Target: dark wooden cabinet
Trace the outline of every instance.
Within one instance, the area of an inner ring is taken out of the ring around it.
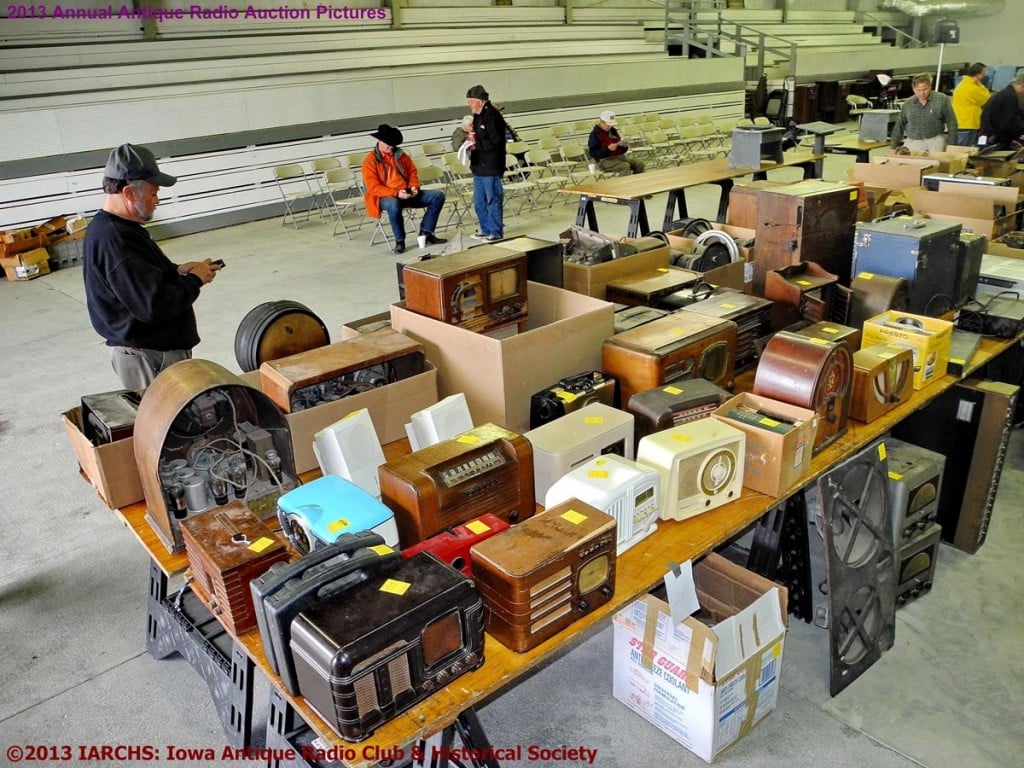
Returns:
[[[819,97],[817,84],[796,85],[793,96],[794,100],[793,107],[793,119],[798,123],[812,122],[818,119],[818,113],[819,109],[818,102]]]

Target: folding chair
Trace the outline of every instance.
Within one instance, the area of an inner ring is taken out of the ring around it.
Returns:
[[[361,194],[354,174],[350,168],[341,166],[325,171],[323,175],[325,198],[335,218],[333,234],[337,236],[339,223],[347,236],[351,240],[351,234],[343,218],[346,213],[357,208],[357,201],[361,201]],[[356,225],[356,229],[361,228],[365,215],[365,208],[363,208],[364,215]],[[338,200],[336,193],[344,193],[342,200]]]
[[[526,170],[520,163],[514,153],[507,153],[506,158],[506,170],[502,177],[502,184],[506,203],[510,205],[515,201],[519,201],[518,208],[510,214],[517,217],[528,204],[531,211],[535,206],[534,192],[537,188],[536,180],[527,177]]]
[[[530,180],[534,182],[538,189],[537,201],[541,203],[544,193],[550,193],[551,197],[547,207],[552,207],[557,195],[558,190],[567,185],[570,181],[569,177],[556,173],[550,165],[552,158],[549,152],[544,149],[531,149],[526,152],[527,169],[530,173]],[[572,200],[566,196],[567,202]]]
[[[297,213],[305,213],[304,221],[308,221],[314,207],[320,210],[317,191],[311,183],[306,173],[299,163],[277,166],[273,167],[273,177],[284,201],[285,211],[282,220],[282,225],[286,225],[290,217],[293,228],[298,229]]]

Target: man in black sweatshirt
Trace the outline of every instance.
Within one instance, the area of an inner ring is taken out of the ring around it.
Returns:
[[[489,95],[482,85],[475,85],[467,91],[467,103],[473,115],[473,124],[470,136],[470,167],[474,177],[474,207],[481,229],[474,237],[490,243],[504,238],[503,213],[503,194],[502,177],[505,171],[506,155],[506,124],[501,114],[489,101]]]
[[[175,265],[159,248],[142,225],[150,220],[159,201],[158,188],[172,186],[178,179],[160,171],[150,149],[126,143],[111,151],[103,176],[104,203],[87,228],[84,244],[84,278],[88,309],[92,325],[111,348],[111,363],[124,388],[137,391],[146,389],[160,371],[175,362],[191,357],[191,350],[199,341],[193,305],[203,285],[211,283],[221,266],[208,260]]]

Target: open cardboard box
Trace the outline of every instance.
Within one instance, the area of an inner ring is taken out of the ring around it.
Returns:
[[[945,152],[933,152],[919,153],[915,152],[909,155],[880,155],[872,159],[873,163],[896,165],[900,164],[917,166],[931,173],[937,172],[944,173],[960,173],[967,169],[967,157],[961,153]]]
[[[753,289],[753,263],[754,247],[738,246],[741,261],[713,269],[704,273],[704,279],[713,285],[731,288],[751,294]],[[738,241],[754,239],[756,232],[752,229],[714,222],[711,227],[730,235]],[[692,253],[695,243],[695,239],[682,237],[674,233],[666,233],[671,249],[688,253]]]
[[[563,263],[563,289],[604,300],[607,283],[616,279],[669,266],[670,249],[667,245],[593,265],[585,265],[568,262]],[[635,242],[635,238],[617,237],[618,242],[628,243]],[[563,238],[570,237],[570,231],[561,233]],[[533,300],[531,296],[531,312]]]
[[[136,463],[133,436],[107,444],[96,446],[84,435],[81,406],[77,406],[62,413],[61,418],[81,471],[85,477],[93,486],[104,503],[111,509],[122,508],[143,500],[144,494]]]
[[[936,170],[936,163],[924,169],[919,164],[894,163],[854,163],[847,171],[847,175],[850,180],[856,182],[861,182],[868,186],[894,190],[900,190],[920,186],[922,177],[927,172]],[[880,158],[886,160],[891,158]]]
[[[45,248],[36,248],[19,254],[0,257],[0,267],[3,268],[8,281],[28,281],[50,273],[49,254]]]
[[[882,342],[912,349],[914,365],[913,388],[919,390],[945,376],[947,371],[950,353],[953,323],[946,320],[892,310],[887,311],[866,320],[863,326],[862,349]]]
[[[692,568],[699,606],[715,623],[709,627],[691,616],[674,625],[668,603],[647,594],[614,615],[613,696],[707,762],[712,762],[776,708],[787,619],[787,591],[772,582],[712,553]]]
[[[477,333],[412,312],[400,303],[391,305],[392,328],[422,343],[426,349],[427,356],[438,368],[437,386],[440,397],[465,393],[475,423],[493,422],[520,433],[529,429],[531,395],[556,383],[559,379],[586,371],[602,370],[602,342],[614,334],[613,305],[598,299],[531,281],[528,285],[529,315],[524,332],[500,339]]]
[[[1013,229],[1015,224],[1018,189],[1014,187],[940,183],[938,192],[921,189],[906,190],[916,214],[925,214],[932,218],[960,222],[967,231],[987,236],[990,240]]]

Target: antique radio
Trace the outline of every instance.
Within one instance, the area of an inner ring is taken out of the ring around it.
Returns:
[[[661,508],[659,493],[660,477],[656,470],[616,455],[607,455],[594,458],[563,476],[549,488],[544,500],[544,508],[551,508],[576,498],[612,516],[616,522],[617,556],[621,554],[656,530]]]
[[[851,352],[861,349],[862,328],[843,325],[838,323],[818,322],[801,329],[797,333],[805,337],[832,342],[845,341]]]
[[[911,349],[894,344],[878,343],[859,350],[852,355],[853,377],[849,417],[857,421],[868,423],[892,410],[912,396],[913,388],[913,353]]]
[[[334,595],[301,612],[292,622],[291,648],[301,695],[337,734],[348,741],[360,741],[370,736],[374,730],[483,662],[483,606],[472,580],[425,552],[402,562],[389,576],[377,575],[352,589]]]
[[[956,289],[952,298],[957,306],[974,297],[976,292],[981,267],[981,263],[988,245],[988,238],[983,235],[962,231],[958,241],[957,275],[955,283]]]
[[[968,306],[962,308],[957,316],[957,327],[984,335],[1007,339],[1016,338],[1024,329],[1024,302],[1014,294],[987,296],[980,302],[973,302]]]
[[[139,405],[134,442],[135,457],[147,505],[146,518],[165,547],[173,553],[184,549],[179,522],[191,514],[228,503],[231,498],[243,501],[261,520],[275,515],[277,497],[297,484],[290,431],[284,415],[266,395],[215,363],[194,359],[173,364],[158,376]]]
[[[600,403],[595,403],[523,434],[532,445],[535,500],[543,505],[548,489],[565,474],[596,456],[614,454],[632,459],[634,454],[634,417],[630,414]]]
[[[949,359],[946,372],[959,377],[970,362],[980,346],[982,338],[981,334],[962,330],[954,327],[951,334],[950,344]]]
[[[110,392],[81,396],[81,405],[83,434],[95,445],[108,444],[132,436],[140,398],[138,394],[129,390],[119,390]]]
[[[910,291],[908,312],[937,316],[949,310],[959,292],[959,275],[966,271],[961,268],[959,240],[962,224],[942,220],[915,218],[902,216],[877,222],[859,222],[856,227],[853,254],[853,274],[864,272],[900,277],[907,280]]]
[[[965,184],[988,187],[997,186],[1012,186],[1012,180],[1008,178],[981,176],[969,172],[953,173],[944,173],[937,172],[922,175],[921,184],[925,189],[932,191],[940,191],[940,184]]]
[[[889,491],[894,545],[898,548],[915,539],[936,521],[945,465],[945,456],[894,438],[887,438],[885,442],[887,456]]]
[[[534,492],[533,450],[525,437],[488,422],[463,434],[388,462],[380,468],[382,499],[395,513],[402,547],[410,547],[446,529],[491,512],[511,524],[532,516],[535,510]]]
[[[846,324],[853,295],[850,289],[838,284],[837,276],[827,272],[813,262],[803,262],[791,266],[767,272],[764,282],[764,297],[772,301],[781,302],[796,308],[799,317],[809,323],[826,321]]]
[[[425,367],[425,357],[422,345],[388,328],[276,360],[265,362],[259,368],[261,389],[287,414],[356,394],[422,373]]]
[[[926,406],[895,425],[892,432],[894,437],[927,448],[945,456],[944,479],[939,499],[938,520],[943,530],[942,539],[969,553],[975,553],[985,541],[1001,474],[1019,387],[999,382],[970,379],[959,383],[939,395]]]
[[[593,403],[601,403],[613,407],[618,405],[617,380],[597,370],[578,374],[560,380],[555,384],[531,396],[530,427],[533,429]]]
[[[544,240],[528,236],[520,236],[494,243],[493,247],[525,255],[527,266],[527,280],[562,288],[564,280],[563,257],[565,248],[561,242]]]
[[[737,339],[736,323],[681,309],[661,319],[607,339],[602,346],[602,369],[618,379],[620,387],[620,401],[625,408],[633,394],[668,383],[695,378],[703,378],[726,389],[732,389],[734,377]]]
[[[691,311],[734,322],[737,326],[737,341],[735,371],[739,372],[755,365],[758,354],[756,343],[757,339],[769,333],[772,328],[772,301],[740,292],[720,289],[707,298],[692,304],[687,308]]]
[[[508,529],[509,524],[495,515],[488,513],[431,537],[402,551],[402,558],[407,559],[421,552],[429,552],[445,563],[468,576],[472,576],[470,550],[474,545]]]
[[[634,426],[635,444],[645,436],[681,424],[707,417],[731,396],[727,391],[703,379],[696,378],[674,384],[668,384],[635,394],[629,401],[628,409],[635,417]]]
[[[815,454],[846,432],[852,382],[852,355],[845,342],[830,342],[814,339],[783,331],[775,335],[766,345],[756,371],[753,390],[756,394],[816,411],[820,416],[813,449]]]
[[[662,519],[680,520],[697,515],[737,499],[741,496],[744,472],[745,436],[743,432],[716,419],[703,419],[683,424],[646,436],[639,443],[637,461],[658,471],[661,478]]]
[[[472,548],[473,572],[485,606],[486,626],[489,634],[514,652],[526,652],[609,601],[614,592],[616,561],[616,523],[614,518],[583,502],[574,499],[550,509]]]
[[[335,542],[306,555],[293,563],[283,562],[275,563],[265,573],[249,582],[265,657],[271,669],[280,676],[285,687],[292,695],[299,695],[299,687],[290,646],[292,620],[301,612],[332,595],[349,590],[375,576],[384,576],[394,571],[401,561],[399,553],[385,543],[382,537],[369,531],[343,535]]]
[[[476,332],[487,332],[502,326],[525,323],[528,315],[527,286],[527,260],[525,255],[494,246],[483,246],[406,266],[404,276],[406,307],[411,311]]]
[[[701,273],[670,266],[650,271],[614,279],[606,284],[606,300],[633,306],[659,307],[661,299],[702,279]]]
[[[241,502],[230,502],[182,521],[181,529],[192,574],[192,589],[235,636],[242,634],[258,625],[249,583],[277,562],[287,561],[288,553],[284,543]]]
[[[851,274],[850,264],[858,202],[858,188],[841,183],[809,179],[778,188],[758,190],[757,198],[756,248],[753,255],[754,271],[754,293],[760,295],[764,287],[766,274],[770,271],[802,262],[817,262],[825,271],[838,276],[840,283],[847,284]]]
[[[398,532],[393,514],[383,503],[370,493],[344,478],[334,475],[325,475],[284,494],[277,500],[279,521],[282,531],[297,551],[303,554],[332,543],[344,534],[368,530],[381,536],[392,547],[398,547]]]
[[[615,334],[624,332],[665,316],[667,311],[651,307],[616,305],[616,309],[613,317],[614,329]]]
[[[914,539],[899,547],[897,553],[897,570],[896,607],[900,608],[908,602],[926,593],[931,589],[935,573],[942,530],[940,525],[934,522]]]
[[[908,311],[910,300],[910,291],[908,282],[904,278],[868,272],[859,272],[851,282],[852,297],[848,322],[852,327],[861,328],[866,320],[888,310]]]
[[[978,277],[976,289],[976,296],[980,301],[984,301],[983,297],[987,295],[1000,294],[1006,291],[1012,291],[1024,296],[1024,248],[1020,253],[1021,258],[998,256],[988,254],[984,255]]]

